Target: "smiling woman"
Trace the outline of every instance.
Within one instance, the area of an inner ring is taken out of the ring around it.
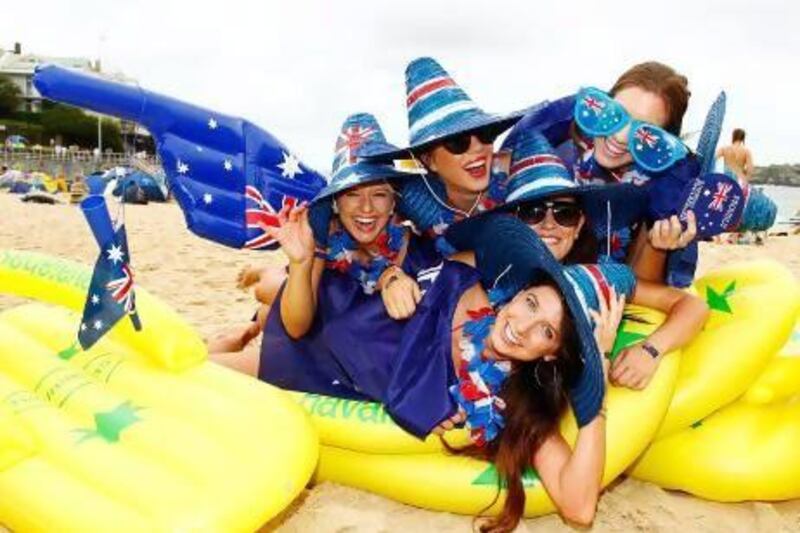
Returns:
[[[419,180],[410,180],[404,184],[400,209],[421,231],[441,235],[451,223],[498,205],[504,198],[504,161],[494,153],[493,144],[497,137],[522,117],[522,113],[495,115],[481,110],[456,83],[440,64],[431,58],[424,57],[413,60],[406,69],[407,108],[409,127],[409,147],[402,149],[369,150],[365,155],[377,161],[411,158],[421,163],[427,173]]]

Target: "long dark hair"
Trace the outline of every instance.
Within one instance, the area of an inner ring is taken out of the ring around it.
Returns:
[[[560,326],[561,344],[553,361],[546,362],[542,359],[515,364],[500,393],[506,406],[503,412],[505,424],[499,436],[484,447],[472,445],[462,449],[454,449],[444,444],[450,451],[494,462],[498,474],[498,491],[495,499],[487,508],[494,504],[503,487],[507,487],[507,496],[501,513],[480,527],[481,532],[502,532],[514,530],[523,515],[526,499],[522,480],[525,470],[532,466],[532,456],[546,438],[557,430],[559,420],[566,410],[568,387],[576,380],[582,366],[577,331],[560,290],[554,282],[540,284],[550,286],[558,293],[564,310]]]
[[[599,248],[600,244],[594,232],[589,218],[584,209],[584,223],[578,236],[568,254],[561,261],[563,265],[584,264],[591,264],[597,262],[599,254]]]

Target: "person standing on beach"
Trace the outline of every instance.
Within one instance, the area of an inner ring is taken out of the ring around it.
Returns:
[[[744,145],[745,131],[739,127],[732,131],[731,144],[723,147],[717,150],[717,159],[722,158],[725,163],[725,172],[735,177],[742,189],[746,188],[753,176],[753,156],[748,148]]]
[[[715,159],[723,158],[725,173],[738,182],[745,194],[745,197],[749,196],[749,182],[752,177],[754,169],[751,152],[745,145],[746,131],[740,128],[735,128],[732,133],[732,141],[730,145],[718,149],[715,155]],[[765,236],[756,234],[756,244],[762,244]],[[735,241],[741,241],[743,233],[734,233]]]
[[[740,128],[735,128],[732,134],[732,144],[721,148],[717,150],[716,158],[723,158],[726,173],[734,175],[744,190],[752,177],[754,168],[751,151],[745,145],[745,141],[746,131]]]

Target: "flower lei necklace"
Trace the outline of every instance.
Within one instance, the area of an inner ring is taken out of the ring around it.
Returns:
[[[371,258],[367,264],[362,264],[358,259],[356,254],[360,246],[345,229],[340,227],[329,235],[328,246],[325,256],[326,262],[326,267],[350,276],[359,282],[365,294],[374,294],[378,280],[385,269],[395,262],[403,246],[408,228],[407,228],[391,220],[376,239],[376,244],[379,251],[375,254],[370,252]]]
[[[479,446],[483,446],[497,437],[504,424],[502,412],[506,403],[497,395],[511,370],[511,361],[498,361],[484,356],[485,340],[496,320],[495,311],[490,307],[485,307],[474,311],[466,311],[470,319],[463,326],[462,340],[458,343],[461,350],[461,360],[457,369],[458,383],[449,388],[450,395],[466,415],[466,424],[469,428],[472,440]]]

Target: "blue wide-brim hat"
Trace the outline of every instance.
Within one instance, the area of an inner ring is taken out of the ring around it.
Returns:
[[[570,400],[578,425],[582,426],[594,419],[601,409],[605,388],[605,381],[601,356],[593,332],[593,324],[587,310],[598,308],[599,295],[607,297],[608,287],[614,286],[618,294],[632,295],[636,279],[628,266],[616,264],[562,266],[557,262],[537,234],[519,219],[496,214],[468,219],[449,228],[445,237],[458,250],[475,250],[476,266],[480,272],[483,285],[492,288],[498,294],[513,295],[534,283],[550,279],[555,282],[564,298],[578,335],[583,365],[580,373],[573,383],[568,383]]]
[[[612,230],[627,227],[643,218],[646,214],[648,194],[644,188],[631,184],[579,185],[571,172],[542,134],[535,130],[519,132],[513,145],[505,203],[495,209],[508,211],[522,204],[562,195],[576,196],[588,217],[594,222],[605,221],[605,225],[610,225]]]
[[[331,172],[332,176],[328,184],[313,198],[309,212],[309,221],[317,241],[321,245],[326,245],[329,225],[332,214],[332,202],[333,196],[350,188],[374,182],[401,179],[416,175],[412,173],[400,171],[390,164],[362,160],[362,151],[369,146],[375,146],[382,149],[398,149],[393,145],[388,143],[375,117],[368,113],[355,113],[346,119],[337,138],[333,163]]]
[[[451,136],[492,126],[499,134],[524,116],[525,110],[505,115],[498,115],[486,112],[479,108],[437,61],[428,57],[421,57],[410,62],[406,70],[406,100],[409,129],[409,146],[402,149],[375,146],[369,148],[364,152],[364,156],[376,160],[383,160],[408,158],[408,151],[421,151]]]

